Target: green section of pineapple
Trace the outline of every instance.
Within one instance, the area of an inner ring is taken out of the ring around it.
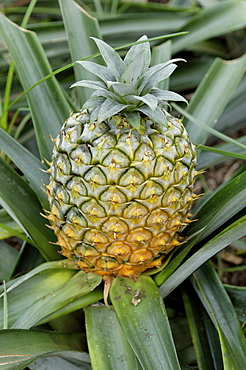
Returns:
[[[176,69],[175,59],[149,68],[151,56],[149,43],[145,42],[134,46],[129,50],[123,61],[113,49],[101,40],[94,39],[105,61],[106,67],[90,62],[78,62],[85,68],[99,77],[102,81],[80,81],[73,85],[90,87],[95,90],[81,112],[73,114],[67,119],[54,143],[53,157],[50,172],[51,176],[47,191],[52,211],[48,216],[62,249],[62,254],[71,259],[75,260],[78,266],[88,272],[93,272],[105,277],[118,275],[137,277],[145,270],[161,265],[166,254],[180,243],[179,233],[189,221],[189,210],[195,197],[192,192],[195,175],[196,156],[194,148],[180,120],[173,117],[163,108],[167,104],[167,100],[186,101],[183,97],[173,92],[160,90],[154,86],[169,76]],[[139,41],[146,41],[145,35]]]

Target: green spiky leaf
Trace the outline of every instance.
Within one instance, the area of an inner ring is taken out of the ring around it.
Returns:
[[[146,276],[140,276],[138,280],[122,278],[116,278],[113,282],[110,293],[110,297],[117,316],[123,330],[143,369],[161,369],[164,363],[166,370],[180,369],[166,312],[162,299],[161,299],[156,286],[151,278]]]
[[[94,40],[98,47],[101,53],[103,58],[110,69],[113,72],[116,79],[119,80],[122,74],[124,73],[125,69],[125,65],[124,63],[117,52],[106,43],[99,39],[92,37],[90,37]]]
[[[111,82],[111,81],[107,83],[108,87],[112,89],[116,94],[122,97],[126,96],[131,95],[137,94],[137,90],[132,85],[125,83],[115,82]]]
[[[106,86],[103,82],[97,81],[85,80],[81,80],[71,85],[71,89],[73,87],[87,87],[93,89],[105,89],[106,87]]]
[[[159,64],[150,68],[149,69],[144,75],[142,79],[141,85],[139,87],[139,91],[142,95],[148,92],[159,82],[169,77],[173,72],[176,69],[177,65],[171,62],[175,61],[177,60],[172,60],[165,63]],[[181,60],[183,59],[178,59]]]
[[[151,54],[150,49],[150,45],[146,36],[144,36],[137,41],[147,41],[142,43],[132,46],[126,55],[124,61],[120,57],[118,53],[110,46],[100,39],[93,38],[98,47],[107,67],[86,61],[78,61],[77,63],[100,78],[101,82],[86,80],[79,81],[73,84],[72,87],[82,86],[96,90],[82,107],[91,109],[91,122],[98,121],[99,123],[113,115],[120,113],[124,116],[129,118],[131,125],[139,131],[140,127],[140,112],[148,117],[161,124],[165,124],[167,120],[165,111],[160,109],[159,105],[167,104],[166,100],[170,100],[188,102],[184,98],[173,92],[163,91],[154,86],[170,76],[177,66],[173,63],[184,59],[174,59],[149,68]],[[129,115],[129,113],[138,112],[138,114]]]
[[[151,94],[156,97],[159,101],[184,101],[182,102],[188,103],[186,99],[180,95],[172,91],[168,91],[159,89],[158,88],[154,88],[151,90]]]
[[[87,61],[77,61],[76,63],[82,66],[88,71],[99,77],[101,79],[106,83],[108,81],[113,81],[114,79],[114,77],[110,70],[107,67],[100,65],[99,64]]]
[[[101,106],[98,113],[98,121],[99,123],[108,118],[116,114],[122,110],[123,109],[127,107],[127,105],[122,105],[124,104],[117,103],[110,98],[107,98]]]
[[[153,113],[156,109],[158,104],[158,102],[157,98],[150,94],[147,94],[143,96],[134,96],[137,100],[141,101],[147,105],[151,110]]]
[[[147,65],[146,67],[146,54],[144,50],[135,56],[135,57],[128,66],[125,71],[122,75],[121,77],[121,81],[125,83],[131,84],[135,87],[137,87],[144,73],[148,67]]]
[[[163,110],[158,107],[158,105],[156,109],[155,108],[155,112],[151,112],[153,111],[147,106],[141,106],[143,107],[138,107],[137,110],[138,110],[150,118],[157,122],[161,124],[165,124],[167,121],[166,115],[164,114]]]
[[[129,123],[139,132],[140,130],[140,124],[141,120],[139,112],[135,111],[137,112],[127,112],[124,114]]]
[[[145,43],[138,44],[131,47],[127,53],[124,59],[125,65],[128,66],[130,65],[135,58],[140,52],[144,52],[145,54],[145,68],[148,68],[150,64],[151,56],[151,54],[149,42],[143,42]],[[136,41],[140,41],[147,40],[147,36],[144,35],[139,39]]]

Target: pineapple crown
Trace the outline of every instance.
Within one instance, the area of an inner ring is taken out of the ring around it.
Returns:
[[[157,83],[169,77],[177,66],[174,62],[179,61],[186,61],[183,59],[173,59],[163,63],[150,67],[151,57],[150,45],[147,36],[143,36],[137,41],[144,41],[131,47],[123,60],[115,50],[102,40],[92,37],[98,48],[107,66],[87,61],[78,61],[76,62],[101,79],[101,81],[82,80],[75,83],[70,87],[75,87],[79,86],[91,88],[95,90],[90,97],[85,103],[83,107],[91,110],[91,122],[97,121],[99,123],[110,117],[119,113],[122,114],[135,129],[140,130],[140,114],[142,113],[157,122],[163,124],[167,123],[167,112],[160,107],[168,104],[167,101],[182,101],[187,103],[186,99],[178,94],[171,91],[162,90],[156,87]]]

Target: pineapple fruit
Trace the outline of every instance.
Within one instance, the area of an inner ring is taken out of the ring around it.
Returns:
[[[61,246],[63,255],[75,261],[78,267],[87,272],[99,274],[105,279],[117,276],[130,277],[137,277],[145,270],[161,266],[165,257],[172,249],[180,244],[179,233],[189,221],[189,211],[195,196],[192,191],[195,176],[196,157],[195,148],[180,120],[170,115],[163,107],[170,101],[186,101],[183,97],[173,92],[159,89],[155,86],[162,80],[169,77],[176,67],[176,59],[150,67],[151,51],[147,37],[143,36],[140,43],[131,47],[123,61],[115,50],[101,40],[93,38],[96,43],[105,62],[105,66],[86,61],[77,62],[83,67],[99,77],[101,81],[80,81],[72,85],[88,87],[95,90],[91,97],[85,104],[81,112],[72,114],[66,121],[54,143],[53,157],[50,169],[50,182],[46,187],[51,209],[48,218]]]

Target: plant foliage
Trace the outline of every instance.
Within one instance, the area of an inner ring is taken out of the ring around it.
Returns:
[[[236,256],[244,255],[246,250],[245,180],[246,172],[245,100],[246,94],[244,41],[246,20],[246,4],[244,0],[210,1],[185,1],[171,0],[167,2],[87,1],[62,0],[45,2],[32,0],[28,7],[11,7],[12,1],[5,1],[0,18],[0,205],[0,280],[0,368],[4,370],[13,369],[83,369],[87,370],[132,369],[241,369],[246,359],[246,347],[243,330],[246,311],[245,304],[246,288],[223,284],[220,278],[223,274],[220,258],[222,251],[229,245],[236,247]],[[172,105],[173,111],[184,117],[184,123],[198,150],[198,169],[208,171],[198,177],[204,193],[197,202],[193,211],[195,221],[182,232],[187,241],[172,252],[161,269],[140,276],[137,281],[123,278],[114,279],[106,307],[103,302],[103,284],[100,276],[79,271],[70,260],[61,259],[53,232],[46,225],[46,220],[41,214],[48,209],[48,201],[41,187],[48,182],[47,163],[51,159],[52,141],[70,112],[78,110],[91,93],[87,87],[69,90],[69,86],[77,80],[85,79],[96,80],[90,72],[74,63],[76,59],[86,66],[92,66],[87,61],[102,60],[90,36],[103,39],[119,50],[119,56],[124,56],[130,45],[144,34],[151,40],[153,58],[151,64],[163,63],[172,58],[185,58],[187,62],[182,64],[169,81],[160,82],[159,86],[185,95],[190,105]],[[218,164],[229,167],[227,179],[214,189],[209,189],[209,169]],[[231,172],[227,161],[233,159],[237,170]],[[15,250],[9,242],[17,241],[19,248]],[[245,267],[242,263],[233,269],[241,270]]]

